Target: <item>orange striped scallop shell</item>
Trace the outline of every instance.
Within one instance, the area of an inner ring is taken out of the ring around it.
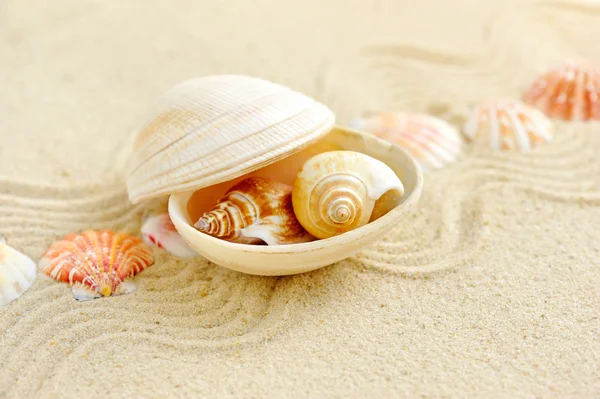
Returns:
[[[115,295],[132,293],[136,288],[131,278],[154,263],[154,258],[151,249],[139,238],[122,233],[117,233],[110,231],[86,231],[80,234],[69,234],[63,240],[53,243],[42,256],[39,263],[42,271],[47,275],[58,281],[65,282],[71,285],[75,299],[80,300],[86,300]]]
[[[533,81],[522,97],[524,102],[537,108],[549,117],[562,120],[575,121],[600,120],[600,68],[587,61],[574,61],[570,60],[560,66],[549,70]]]

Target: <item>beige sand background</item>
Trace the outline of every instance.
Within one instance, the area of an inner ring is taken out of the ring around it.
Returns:
[[[278,278],[254,277],[226,270],[202,260],[177,260],[158,250],[156,264],[140,276],[141,289],[132,295],[78,304],[66,286],[39,277],[30,292],[0,311],[0,398],[351,397],[587,398],[600,396],[600,124],[558,124],[555,141],[530,154],[493,154],[470,147],[453,167],[428,175],[420,206],[393,233],[352,259],[309,274]],[[190,1],[11,0],[0,2],[0,231],[10,243],[36,260],[52,241],[75,230],[106,227],[137,233],[143,213],[161,203],[131,206],[113,160],[151,101],[170,85],[194,76],[219,73],[244,73],[278,81],[324,101],[337,113],[340,125],[363,113],[391,110],[423,111],[460,123],[473,102],[500,95],[519,96],[526,83],[549,65],[578,54],[599,62],[600,4],[584,0],[510,1],[471,0],[373,1]]]

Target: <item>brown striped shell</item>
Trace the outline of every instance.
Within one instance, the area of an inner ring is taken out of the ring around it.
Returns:
[[[258,244],[263,242],[269,245],[278,245],[311,241],[313,238],[305,231],[296,218],[292,207],[291,186],[269,179],[257,177],[253,177],[242,180],[231,188],[209,212],[204,213],[194,225],[195,228],[204,233],[231,242],[249,244]]]

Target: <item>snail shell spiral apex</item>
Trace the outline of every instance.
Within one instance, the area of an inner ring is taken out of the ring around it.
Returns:
[[[194,225],[197,230],[217,238],[232,242],[246,244],[259,244],[263,242],[269,245],[278,245],[311,241],[315,239],[305,231],[296,218],[292,207],[291,196],[292,187],[266,178],[252,177],[241,181],[229,189],[223,198],[208,212],[204,213]]]
[[[312,235],[321,239],[332,237],[360,227],[378,218],[396,206],[399,200],[404,194],[404,186],[392,169],[382,162],[364,154],[351,151],[332,151],[319,154],[307,160],[300,170],[294,183],[292,194],[292,202],[296,216],[301,225]],[[393,196],[383,195],[391,191]]]

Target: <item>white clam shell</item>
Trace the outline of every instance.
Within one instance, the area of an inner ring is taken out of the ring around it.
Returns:
[[[36,265],[34,261],[24,254],[7,245],[2,237],[0,237],[0,306],[5,306],[22,295],[26,291],[30,288],[36,278]]]
[[[398,205],[377,219],[361,227],[330,238],[308,242],[274,246],[250,245],[229,242],[201,233],[193,227],[197,215],[192,213],[189,203],[196,197],[200,198],[214,196],[213,187],[174,194],[169,198],[169,213],[176,228],[192,248],[207,259],[221,266],[245,273],[260,275],[286,275],[311,271],[334,263],[350,257],[382,237],[386,232],[397,226],[407,210],[416,204],[422,191],[423,179],[421,168],[410,154],[396,145],[371,135],[348,129],[336,127],[329,134],[307,149],[255,173],[268,175],[279,172],[288,179],[283,179],[284,183],[291,184],[300,166],[317,153],[332,150],[345,150],[361,152],[383,162],[390,167],[403,184],[405,194]]]
[[[136,133],[128,166],[127,184],[130,200],[134,203],[147,199],[212,185],[229,180],[270,164],[305,147],[325,134],[332,128],[335,118],[332,111],[312,98],[283,86],[253,77],[233,75],[217,75],[188,80],[176,86],[165,94],[151,112],[150,118]]]

